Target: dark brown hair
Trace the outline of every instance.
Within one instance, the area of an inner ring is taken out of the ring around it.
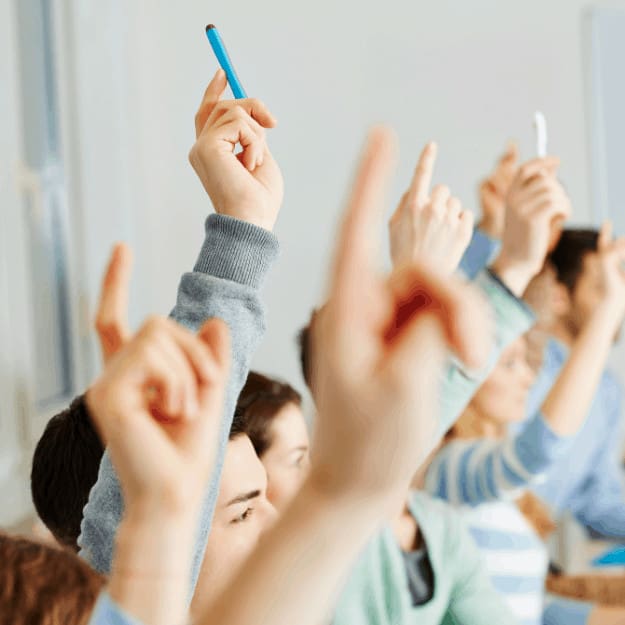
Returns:
[[[557,281],[565,285],[571,293],[574,289],[583,270],[583,263],[585,255],[597,251],[599,231],[592,229],[564,229],[556,246],[550,254],[548,260],[555,270]]]
[[[312,326],[319,311],[313,308],[308,324],[301,329],[297,336],[297,343],[299,350],[299,355],[301,372],[308,389],[312,392],[312,369],[313,365],[312,358]]]
[[[31,473],[31,494],[38,515],[59,542],[77,551],[77,541],[80,531],[83,509],[87,502],[90,491],[97,479],[100,464],[104,451],[104,447],[91,421],[83,394],[72,401],[69,407],[52,418],[48,423],[36,447],[33,458]]]
[[[240,423],[244,431],[249,437],[258,456],[261,457],[272,444],[271,435],[271,423],[283,407],[291,403],[299,407],[302,401],[301,395],[289,384],[251,370],[239,396],[235,410],[234,423]]]
[[[0,532],[0,623],[15,625],[87,625],[98,596],[105,583],[105,578],[93,570],[76,555],[66,550],[58,549],[23,538],[11,536]]]

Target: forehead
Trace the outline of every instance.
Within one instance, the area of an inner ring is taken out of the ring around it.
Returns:
[[[242,433],[228,442],[226,450],[220,484],[220,489],[216,506],[224,506],[231,500],[240,495],[258,490],[262,492],[266,487],[266,472],[256,453],[248,436]]]
[[[272,421],[271,428],[272,445],[288,446],[291,447],[307,445],[309,440],[307,426],[301,408],[295,404],[290,402],[281,408]]]

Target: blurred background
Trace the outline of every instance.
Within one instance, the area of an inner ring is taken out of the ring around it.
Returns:
[[[266,289],[269,331],[254,361],[258,369],[282,376],[302,388],[294,337],[323,293],[324,277],[338,215],[356,157],[368,126],[382,120],[397,129],[402,156],[389,200],[389,213],[408,181],[423,143],[434,138],[441,148],[435,181],[445,181],[467,206],[478,212],[476,187],[511,138],[519,141],[523,159],[534,155],[533,112],[544,111],[549,127],[549,151],[562,158],[561,176],[572,198],[575,223],[596,223],[611,215],[620,234],[625,233],[625,178],[619,169],[625,160],[625,89],[622,61],[625,56],[625,2],[594,6],[580,0],[470,1],[327,0],[305,3],[277,0],[227,2],[144,0],[0,0],[0,395],[0,526],[12,525],[31,514],[28,474],[32,449],[47,419],[87,385],[100,368],[91,326],[102,270],[113,242],[125,239],[135,252],[131,305],[133,327],[148,313],[167,314],[174,303],[179,276],[192,267],[203,238],[203,221],[212,208],[186,157],[194,139],[193,118],[205,88],[217,67],[203,30],[209,21],[218,25],[248,93],[266,101],[280,122],[269,141],[286,180],[286,197],[277,228],[283,252]]]

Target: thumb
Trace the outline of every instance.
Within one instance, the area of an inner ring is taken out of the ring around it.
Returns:
[[[490,318],[488,309],[480,299],[478,293],[471,287],[450,276],[441,276],[423,265],[412,264],[394,272],[388,283],[395,301],[395,310],[387,329],[385,339],[392,350],[394,342],[399,344],[404,332],[418,316],[428,313],[437,315],[446,335],[447,344],[469,367],[482,367],[485,363],[491,348],[490,333]]]
[[[606,220],[602,225],[599,234],[597,244],[597,248],[600,253],[606,251],[609,247],[612,240],[612,234],[613,228],[611,220]]]

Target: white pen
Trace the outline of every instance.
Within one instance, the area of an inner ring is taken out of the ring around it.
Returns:
[[[536,134],[536,153],[539,158],[543,158],[547,156],[547,125],[545,117],[543,113],[538,110],[534,115],[534,126]]]

